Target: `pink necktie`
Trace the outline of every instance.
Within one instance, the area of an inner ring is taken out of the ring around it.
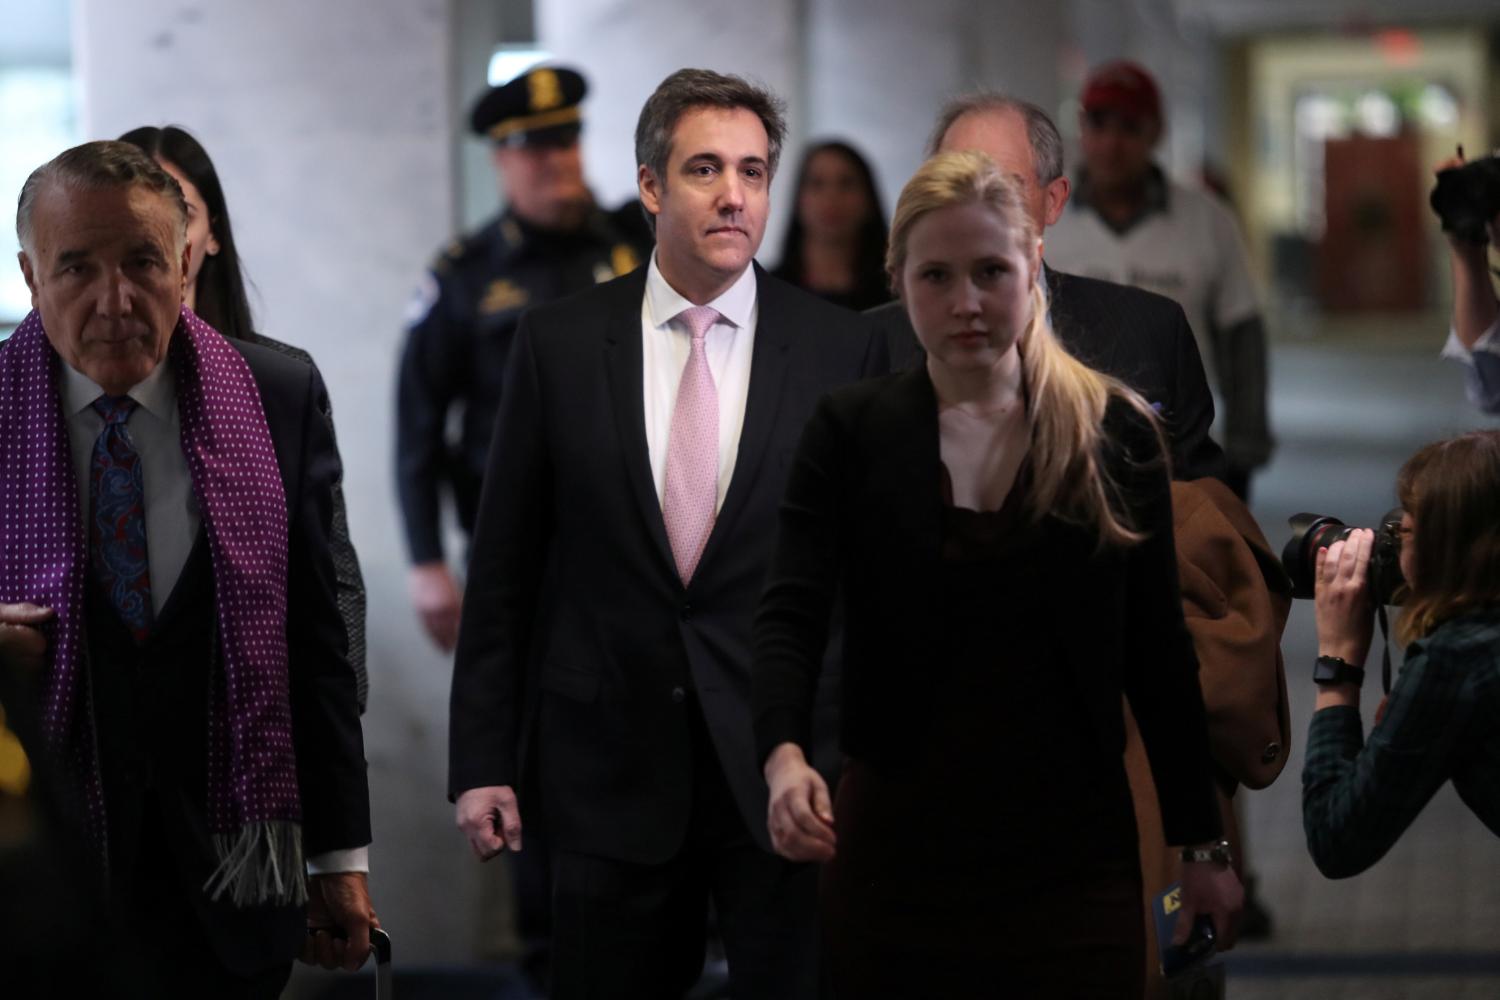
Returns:
[[[670,429],[666,466],[663,517],[679,575],[684,584],[689,583],[713,526],[718,488],[718,407],[717,392],[706,356],[705,336],[720,314],[709,306],[697,306],[686,309],[676,317],[685,323],[691,335],[691,352],[682,374]]]

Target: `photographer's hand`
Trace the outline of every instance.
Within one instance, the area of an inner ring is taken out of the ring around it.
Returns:
[[[1372,640],[1374,609],[1369,590],[1368,571],[1375,533],[1369,529],[1354,529],[1347,538],[1317,551],[1315,573],[1315,611],[1320,656],[1338,657],[1353,666],[1363,666]],[[1319,686],[1317,705],[1319,709],[1333,705],[1358,703],[1358,687],[1351,685]]]
[[[1453,288],[1453,327],[1455,334],[1466,349],[1472,350],[1479,339],[1495,322],[1500,310],[1491,282],[1487,246],[1468,242],[1457,237],[1452,233],[1444,232],[1449,248],[1449,259]],[[1462,166],[1466,162],[1460,149],[1459,154],[1436,165],[1435,173]],[[1500,250],[1500,214],[1488,226],[1490,245]]]

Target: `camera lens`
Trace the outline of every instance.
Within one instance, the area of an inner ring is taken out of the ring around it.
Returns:
[[[1289,520],[1292,533],[1282,552],[1283,566],[1292,584],[1292,597],[1309,600],[1315,596],[1316,560],[1318,550],[1348,538],[1355,528],[1331,516],[1301,512]],[[1384,515],[1376,528],[1367,577],[1371,594],[1380,604],[1400,604],[1404,582],[1399,567],[1401,508],[1395,508]]]

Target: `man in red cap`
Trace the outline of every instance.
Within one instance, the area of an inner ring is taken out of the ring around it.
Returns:
[[[1047,233],[1047,261],[1067,271],[1144,288],[1174,298],[1186,312],[1222,406],[1223,422],[1219,433],[1229,466],[1228,483],[1242,498],[1247,497],[1251,472],[1268,461],[1274,444],[1268,430],[1265,334],[1242,235],[1228,208],[1209,193],[1173,182],[1153,159],[1164,126],[1159,88],[1145,69],[1130,61],[1116,61],[1099,66],[1089,77],[1081,94],[1080,143],[1083,164],[1076,181],[1071,206]]]

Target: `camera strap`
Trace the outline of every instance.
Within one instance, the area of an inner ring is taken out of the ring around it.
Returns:
[[[1383,638],[1382,663],[1382,681],[1384,694],[1389,695],[1391,688],[1391,672],[1392,674],[1390,647],[1389,630],[1386,606],[1382,603],[1377,603],[1376,612]]]

